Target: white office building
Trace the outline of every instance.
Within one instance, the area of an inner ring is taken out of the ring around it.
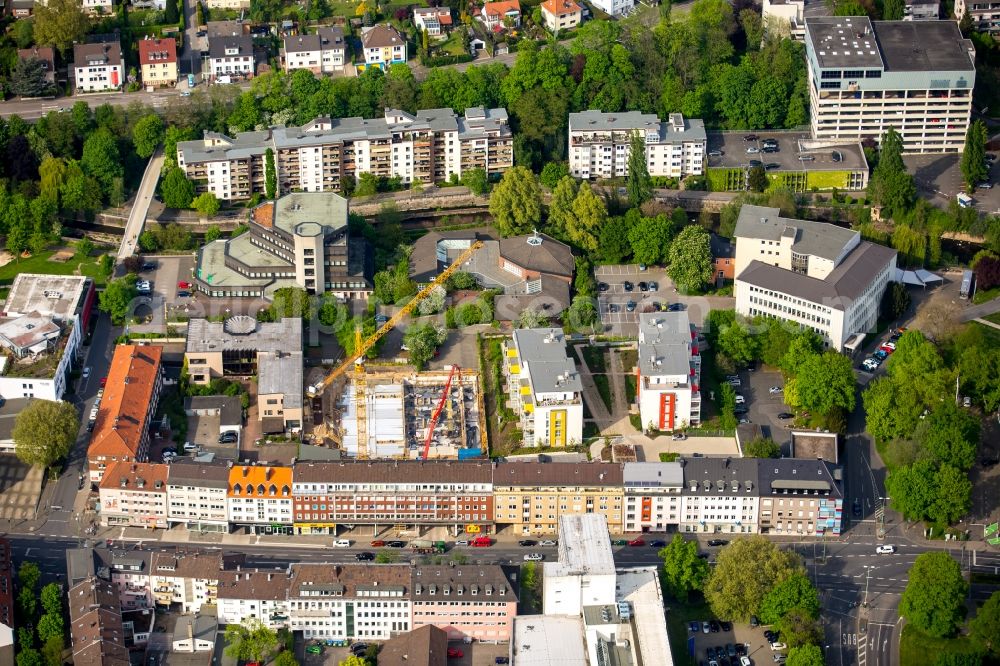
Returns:
[[[544,563],[543,615],[576,616],[582,615],[584,606],[614,604],[616,599],[616,569],[610,541],[607,520],[603,514],[564,514],[559,517],[558,561]]]
[[[657,532],[662,533],[678,526],[682,509],[683,469],[679,462],[632,462],[623,464],[624,504],[623,528],[625,533]]]
[[[504,370],[512,408],[520,416],[524,445],[560,447],[578,444],[583,441],[583,418],[582,383],[574,362],[567,354],[565,333],[559,328],[515,329],[512,340],[506,343]]]
[[[639,324],[637,394],[643,428],[648,430],[671,431],[699,425],[701,409],[700,372],[701,359],[698,348],[696,331],[691,325],[686,311],[644,313],[640,315]]]
[[[972,42],[962,38],[956,21],[872,21],[866,17],[825,17],[806,19],[806,45],[813,139],[821,140],[878,140],[891,127],[902,135],[904,151],[910,153],[941,153],[962,151],[969,122],[975,78],[975,54]]]
[[[676,178],[702,174],[706,149],[706,135],[703,120],[686,119],[679,113],[671,114],[668,122],[662,122],[653,114],[646,114],[636,111],[612,113],[591,110],[569,115],[569,171],[575,177],[587,179],[623,177],[627,175],[632,136],[639,132],[644,138],[649,175]]]
[[[735,292],[737,313],[747,317],[764,316],[777,318],[810,328],[820,335],[828,347],[838,351],[855,349],[865,334],[876,326],[882,294],[896,273],[896,252],[889,248],[862,240],[858,232],[831,224],[780,217],[779,209],[745,205],[741,210],[734,235],[736,239]]]

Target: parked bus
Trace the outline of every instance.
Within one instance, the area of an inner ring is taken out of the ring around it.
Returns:
[[[971,295],[973,286],[973,273],[970,269],[963,272],[960,294],[960,299],[967,299]]]

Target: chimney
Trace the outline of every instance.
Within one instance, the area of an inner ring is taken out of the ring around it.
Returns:
[[[270,480],[272,473],[272,468],[267,466],[265,476],[265,480]]]

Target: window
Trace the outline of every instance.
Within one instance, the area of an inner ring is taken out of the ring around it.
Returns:
[[[841,79],[841,71],[837,70],[829,70],[821,72],[821,78],[829,80],[832,79]]]

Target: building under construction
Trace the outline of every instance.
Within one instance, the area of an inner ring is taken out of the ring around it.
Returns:
[[[355,375],[347,382],[336,401],[333,428],[344,456],[358,458],[449,459],[464,459],[485,455],[487,447],[483,406],[478,372],[455,370],[424,372],[398,370],[384,371],[373,369],[365,372],[361,381]]]

